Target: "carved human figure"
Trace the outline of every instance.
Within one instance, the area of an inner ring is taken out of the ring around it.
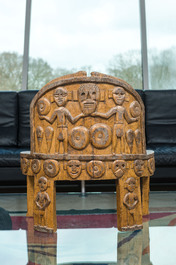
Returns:
[[[92,113],[96,110],[99,100],[100,94],[99,89],[97,85],[92,83],[86,83],[81,85],[78,90],[78,98],[80,106],[80,107],[82,111],[86,116],[91,114]]]
[[[128,192],[124,197],[123,204],[124,202],[124,204],[127,208],[132,216],[134,215],[134,210],[139,201],[138,197],[136,193],[134,191],[136,187],[136,182],[135,178],[131,177],[127,179],[125,183],[126,184],[126,188],[128,191]]]
[[[68,160],[67,167],[67,171],[69,176],[73,179],[74,179],[78,178],[81,173],[82,168],[81,163],[79,160],[70,160],[69,162]]]
[[[67,119],[73,124],[77,122],[80,118],[84,116],[84,115],[85,114],[81,113],[75,117],[73,117],[67,108],[65,108],[68,98],[68,94],[66,89],[62,87],[58,87],[60,88],[55,89],[53,94],[55,103],[57,104],[58,108],[54,110],[53,114],[49,117],[44,115],[39,115],[40,119],[44,119],[50,123],[51,125],[56,119],[57,121],[57,137],[56,135],[58,142],[58,151],[60,154],[60,142],[63,142],[64,149],[64,153],[67,153],[68,131],[67,127],[66,120]]]
[[[144,161],[142,160],[135,160],[134,163],[134,170],[137,176],[141,177],[144,171]]]
[[[39,222],[37,222],[39,226],[45,226],[45,211],[46,209],[49,205],[51,201],[50,200],[48,193],[46,191],[48,187],[47,178],[46,178],[43,176],[39,178],[38,183],[40,191],[38,193],[35,199],[35,203],[38,209],[38,211],[36,213],[38,221]]]
[[[113,130],[113,148],[112,146],[113,153],[115,153],[117,145],[117,140],[120,140],[120,153],[122,153],[123,152],[122,147],[124,146],[123,141],[124,143],[124,120],[126,120],[128,124],[135,122],[139,119],[137,118],[130,117],[126,109],[123,105],[124,102],[126,97],[125,90],[121,87],[117,87],[119,86],[115,87],[114,88],[112,92],[113,99],[116,105],[116,106],[111,108],[107,113],[102,113],[96,112],[92,113],[92,116],[96,116],[108,119],[113,115],[115,115],[115,122]]]

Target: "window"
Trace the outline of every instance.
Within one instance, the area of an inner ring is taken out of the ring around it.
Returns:
[[[176,31],[175,24],[176,26],[175,5],[175,1],[173,0],[164,1],[156,0],[146,0],[146,13],[147,27],[148,49],[149,73],[149,79],[150,89],[176,89]]]
[[[22,77],[23,53],[24,33],[25,11],[25,0],[7,1],[0,0],[0,44],[1,42],[0,49],[0,90],[21,90]]]
[[[138,0],[131,1],[127,0],[120,1],[112,0],[91,0],[87,1],[77,0],[67,0],[63,1],[49,0],[37,0],[32,3],[31,29],[30,48],[30,55],[28,81],[28,89],[39,89],[50,80],[68,73],[84,70],[88,72],[97,71],[119,77],[125,80],[134,86],[134,88],[142,88],[141,59],[140,36],[139,13],[139,5]]]

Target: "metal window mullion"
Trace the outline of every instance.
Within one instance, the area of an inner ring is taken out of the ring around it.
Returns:
[[[140,10],[140,20],[141,38],[141,47],[142,65],[142,70],[143,84],[143,88],[144,90],[148,90],[149,88],[149,79],[148,62],[148,56],[147,43],[147,39],[146,22],[146,13],[145,4],[145,0],[139,0]]]
[[[21,89],[23,90],[27,90],[28,82],[28,73],[29,55],[29,50],[30,32],[30,28],[31,12],[31,8],[32,0],[26,0],[26,8],[25,25],[25,29],[24,44],[23,61],[22,78],[22,85]]]

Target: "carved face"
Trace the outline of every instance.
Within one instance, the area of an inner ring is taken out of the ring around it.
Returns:
[[[97,85],[90,83],[86,84],[82,84],[79,88],[78,93],[78,98],[82,112],[86,115],[88,115],[92,113],[96,110],[98,104],[99,98],[99,89]]]
[[[125,90],[121,87],[114,87],[113,92],[112,91],[114,102],[118,105],[122,105],[125,99]]]
[[[155,170],[155,162],[154,158],[150,158],[148,161],[148,168],[150,173],[153,174]]]
[[[142,160],[135,160],[134,163],[134,170],[137,176],[142,176],[142,175],[144,171],[144,161]]]
[[[67,164],[67,171],[70,177],[75,179],[76,178],[80,175],[82,169],[81,164],[82,163],[78,160],[70,160]]]
[[[44,177],[40,177],[38,181],[39,187],[41,192],[42,191],[46,191],[47,187],[47,179]]]
[[[24,158],[21,160],[21,168],[23,173],[26,174],[28,170],[29,166],[29,162],[30,163],[28,159]]]
[[[132,177],[130,178],[128,178],[126,182],[128,191],[131,192],[133,192],[135,190],[136,186],[136,180]]]
[[[117,160],[113,162],[112,169],[114,174],[117,178],[121,178],[124,174],[126,169],[126,162],[123,160]]]
[[[67,100],[67,90],[62,87],[57,88],[54,92],[54,100],[58,106],[64,106],[66,104]]]

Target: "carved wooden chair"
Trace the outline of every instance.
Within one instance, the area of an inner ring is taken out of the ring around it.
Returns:
[[[36,230],[53,232],[57,230],[56,211],[56,198],[55,182],[65,180],[95,180],[116,179],[117,211],[118,229],[122,231],[142,229],[142,215],[148,214],[150,176],[154,173],[155,165],[153,151],[146,151],[144,117],[144,108],[143,103],[139,95],[129,84],[122,80],[106,75],[94,72],[91,77],[87,77],[86,72],[78,72],[78,73],[55,79],[43,87],[34,98],[30,107],[31,139],[31,152],[21,152],[21,164],[22,172],[27,175],[27,216],[34,216],[34,226]]]

